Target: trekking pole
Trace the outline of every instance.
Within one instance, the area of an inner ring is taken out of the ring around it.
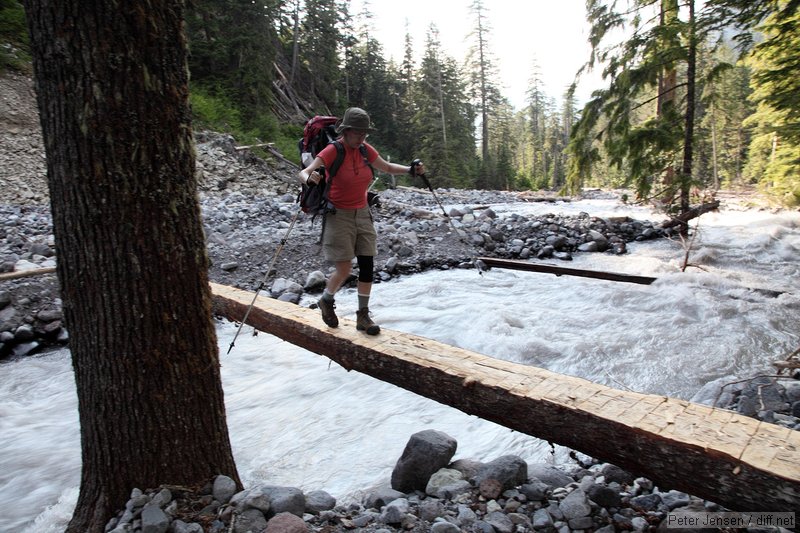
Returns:
[[[411,164],[412,172],[412,176],[418,176],[421,178],[432,194],[435,200],[441,209],[445,217],[454,231],[462,241],[468,244],[463,238],[462,232],[457,229],[453,223],[451,218],[445,210],[429,181],[424,173],[417,173],[416,170],[417,167],[422,161],[416,158]]]
[[[257,289],[251,302],[241,322],[233,339],[230,344],[226,355],[230,353],[234,346],[235,342],[251,311],[260,292],[264,287],[269,276],[280,253],[287,242],[289,236],[297,220],[302,208],[298,208],[290,224],[281,240],[280,240],[269,266],[260,284]]]

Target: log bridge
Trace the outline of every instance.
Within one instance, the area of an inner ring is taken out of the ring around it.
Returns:
[[[267,297],[222,285],[212,284],[214,313],[240,322],[251,302],[255,302],[246,324],[337,362],[346,369],[358,371],[468,413],[550,442],[560,444],[653,480],[660,488],[680,490],[739,511],[795,511],[800,509],[800,432],[739,415],[734,412],[662,396],[624,391],[535,367],[500,360],[415,335],[384,329],[379,336],[370,337],[356,330],[354,320],[342,319],[339,329],[325,327],[317,311]]]

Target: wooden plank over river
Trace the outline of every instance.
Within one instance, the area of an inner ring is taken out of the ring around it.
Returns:
[[[331,329],[324,325],[318,311],[259,295],[247,320],[248,325],[337,362],[346,369],[358,371],[500,425],[579,451],[653,480],[662,490],[677,489],[740,511],[795,511],[800,508],[800,432],[745,417],[733,412],[662,396],[624,391],[535,367],[508,362],[415,335],[385,329],[373,338],[355,330],[355,321],[341,318],[339,328]],[[241,320],[254,297],[253,293],[213,283],[214,312],[234,321]]]

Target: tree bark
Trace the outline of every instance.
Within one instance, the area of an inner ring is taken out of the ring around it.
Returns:
[[[102,532],[111,515],[124,507],[132,488],[155,488],[162,484],[201,485],[220,473],[239,481],[227,431],[215,330],[211,319],[205,244],[196,191],[194,150],[188,101],[187,49],[183,31],[183,2],[133,3],[122,8],[106,2],[71,0],[25,0],[45,147],[59,276],[77,389],[83,464],[78,502],[67,532]]]
[[[693,161],[693,143],[695,108],[696,47],[694,0],[688,0],[689,15],[688,28],[689,34],[688,39],[687,70],[687,103],[685,119],[683,159],[682,164],[681,177],[680,208],[682,215],[690,210],[689,194],[692,181]],[[680,227],[682,235],[688,235],[688,226],[684,225]]]

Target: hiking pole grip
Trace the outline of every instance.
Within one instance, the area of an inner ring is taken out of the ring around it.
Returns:
[[[411,163],[409,167],[409,173],[412,177],[416,177],[417,175],[417,168],[421,162],[421,160],[419,159],[414,159]]]
[[[433,193],[433,189],[429,181],[424,173],[418,173],[417,168],[421,163],[421,159],[414,159],[410,165],[409,172],[413,178],[414,177],[419,176],[422,180],[425,186]]]

